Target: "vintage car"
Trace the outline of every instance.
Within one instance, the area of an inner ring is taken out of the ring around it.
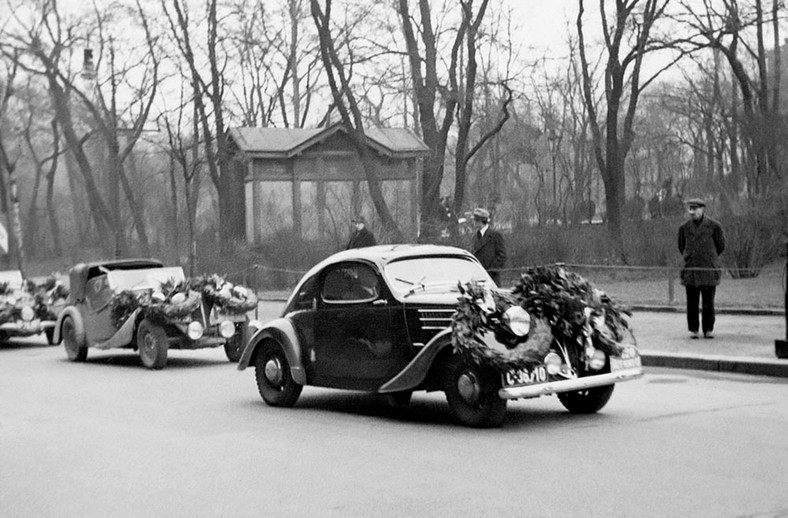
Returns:
[[[165,267],[160,261],[148,259],[126,259],[78,264],[70,269],[70,296],[56,323],[54,339],[56,343],[63,341],[68,358],[73,361],[85,361],[90,346],[99,349],[130,348],[138,351],[143,365],[150,369],[162,369],[166,364],[169,350],[223,347],[229,361],[238,361],[251,322],[245,311],[227,312],[205,296],[204,290],[196,289],[187,282],[182,267]]]
[[[613,355],[592,348],[592,343],[561,344],[551,336],[550,321],[558,331],[565,322],[544,314],[529,314],[513,290],[500,290],[473,255],[458,248],[433,245],[385,245],[339,252],[314,266],[296,286],[280,316],[256,331],[241,355],[239,371],[254,365],[257,386],[262,399],[271,406],[294,406],[305,385],[374,392],[385,396],[386,401],[397,408],[408,404],[414,390],[444,391],[453,417],[461,424],[478,427],[500,426],[505,418],[507,400],[556,394],[569,412],[586,413],[599,411],[610,397],[615,383],[643,375],[640,358],[635,346],[624,343],[607,348]],[[600,322],[598,316],[580,307],[580,320]],[[591,325],[583,325],[578,333],[591,341]]]
[[[0,343],[12,337],[25,337],[44,333],[47,338],[48,343],[53,344],[53,338],[58,304],[64,302],[55,295],[62,293],[53,284],[52,288],[37,285],[33,282],[24,280],[20,270],[0,271]]]

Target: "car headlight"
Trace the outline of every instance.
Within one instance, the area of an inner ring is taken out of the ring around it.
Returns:
[[[193,321],[187,325],[187,335],[191,340],[196,340],[202,337],[204,332],[204,327],[199,321]]]
[[[561,370],[563,363],[561,357],[557,353],[550,351],[552,352],[548,353],[544,359],[544,363],[547,369],[548,374],[553,375],[558,374]]]
[[[513,334],[521,337],[527,335],[530,330],[530,316],[526,310],[519,306],[512,306],[503,313],[503,320]]]
[[[232,337],[235,333],[235,326],[233,322],[226,320],[219,325],[219,332],[222,337],[227,338]]]
[[[35,313],[32,307],[28,306],[25,306],[21,308],[21,316],[22,320],[26,321],[30,321],[34,319]]]

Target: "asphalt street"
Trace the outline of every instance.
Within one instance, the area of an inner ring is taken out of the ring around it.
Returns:
[[[63,347],[46,347],[41,340],[26,340],[0,346],[0,515],[16,517],[175,517],[318,516],[356,517],[448,516],[696,516],[701,517],[788,516],[788,493],[784,492],[788,449],[783,438],[788,427],[788,383],[779,378],[648,368],[644,378],[617,386],[610,403],[601,413],[589,416],[570,416],[554,397],[512,402],[502,429],[471,430],[453,424],[442,393],[416,394],[409,410],[393,415],[377,396],[307,387],[295,408],[277,409],[265,406],[256,391],[253,370],[238,372],[221,350],[173,351],[164,371],[145,371],[134,352],[91,352],[85,364],[67,362]]]

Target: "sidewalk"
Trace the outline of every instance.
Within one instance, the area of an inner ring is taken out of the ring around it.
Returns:
[[[691,339],[687,329],[683,308],[654,306],[633,306],[632,325],[645,366],[716,371],[788,378],[788,359],[778,359],[775,354],[775,339],[786,339],[785,315],[783,311],[746,309],[718,309],[713,339]],[[278,316],[289,293],[281,292],[260,293],[260,320],[266,321]]]
[[[788,359],[778,359],[775,354],[775,340],[787,338],[784,312],[741,309],[733,310],[718,310],[713,339],[691,339],[687,329],[684,311],[671,308],[647,307],[634,307],[632,323],[645,366],[678,368],[784,377],[788,377]]]

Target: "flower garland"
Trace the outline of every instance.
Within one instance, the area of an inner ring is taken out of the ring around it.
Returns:
[[[258,303],[257,298],[253,291],[241,285],[234,285],[217,274],[197,277],[188,282],[191,288],[201,293],[207,303],[216,308],[220,313],[237,314],[245,313],[256,308]]]
[[[576,361],[582,358],[589,338],[593,347],[611,355],[619,355],[623,348],[621,342],[631,335],[628,324],[623,315],[630,315],[629,311],[619,306],[603,292],[582,277],[559,266],[541,266],[527,269],[510,293],[486,289],[477,283],[460,286],[461,295],[452,323],[452,336],[455,349],[470,361],[490,365],[502,371],[510,369],[527,367],[540,363],[549,350],[554,339],[565,346],[569,355]],[[525,341],[519,340],[509,332],[503,321],[503,313],[514,304],[527,310],[532,319],[532,329]],[[500,347],[491,347],[483,343],[484,334],[493,332]]]
[[[204,301],[222,312],[233,314],[244,313],[257,307],[257,299],[252,291],[242,286],[233,285],[217,275],[210,275],[182,281],[169,280],[164,282],[159,289],[149,292],[136,292],[125,290],[114,295],[110,302],[111,319],[114,326],[119,329],[137,308],[142,308],[147,316],[165,321],[186,317],[199,308],[200,304]]]

